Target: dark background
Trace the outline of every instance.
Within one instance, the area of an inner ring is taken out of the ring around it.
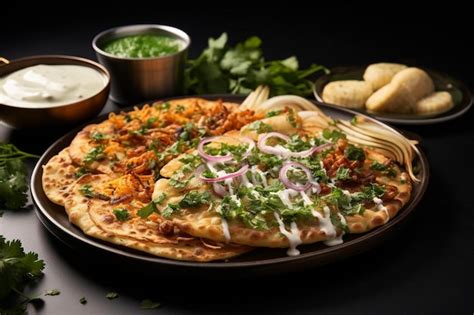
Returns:
[[[150,293],[165,304],[160,313],[248,312],[257,313],[268,311],[283,313],[442,313],[457,313],[472,314],[474,307],[472,296],[474,254],[473,237],[474,226],[472,182],[474,175],[470,154],[474,138],[473,113],[472,109],[463,116],[453,121],[431,126],[405,126],[401,127],[418,134],[423,138],[421,145],[430,160],[432,177],[425,197],[409,224],[393,239],[371,251],[335,264],[293,275],[281,275],[271,278],[251,279],[244,282],[222,279],[218,281],[155,280],[147,283],[147,271],[140,277],[101,266],[94,269],[92,257],[79,257],[54,241],[46,232],[16,231],[19,238],[31,239],[31,233],[38,233],[42,243],[50,244],[54,250],[63,251],[56,261],[48,261],[52,273],[55,266],[77,278],[86,278],[92,293],[99,287],[114,288],[124,294],[126,303]],[[39,4],[25,12],[25,3],[0,9],[0,56],[10,59],[39,54],[67,54],[96,59],[90,43],[94,35],[108,28],[121,25],[144,23],[172,25],[186,31],[193,40],[189,55],[194,58],[206,45],[208,36],[216,37],[225,30],[233,43],[252,35],[261,36],[266,58],[271,59],[297,55],[303,67],[313,62],[329,66],[363,64],[382,61],[399,62],[436,69],[463,80],[473,91],[472,25],[466,8],[447,3],[436,12],[424,10],[411,11],[412,7],[393,2],[366,10],[340,2],[336,6],[290,9],[292,3],[272,4],[278,11],[258,11],[251,5],[223,2],[213,7],[218,13],[202,6],[177,10],[149,7],[148,1],[115,5],[109,9],[92,10],[93,6],[83,3],[64,3],[61,13]],[[46,130],[34,134],[2,130],[16,144],[40,154],[61,134],[63,130]],[[46,309],[48,314],[65,313],[64,304]],[[102,313],[111,312],[104,298],[104,305],[98,306]],[[8,214],[2,220],[15,221],[14,214]],[[74,287],[75,283],[64,283],[57,286]],[[36,220],[31,210],[27,215]],[[32,241],[29,250],[36,250]],[[85,306],[84,312],[92,311]]]

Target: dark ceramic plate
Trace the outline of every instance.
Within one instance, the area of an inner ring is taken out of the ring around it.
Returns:
[[[328,247],[320,243],[310,245],[300,246],[301,255],[294,257],[286,256],[286,249],[271,249],[261,248],[230,260],[205,263],[175,261],[154,256],[127,248],[118,246],[86,236],[82,231],[70,223],[63,207],[56,205],[48,200],[43,190],[41,181],[42,175],[42,166],[53,156],[69,145],[72,139],[82,127],[70,132],[58,140],[43,154],[33,172],[31,182],[31,190],[38,218],[56,237],[70,246],[89,255],[105,255],[111,263],[142,264],[154,267],[162,271],[171,271],[185,273],[198,269],[207,271],[213,274],[227,273],[231,270],[245,269],[252,272],[256,271],[260,274],[288,271],[317,266],[362,252],[382,242],[396,231],[409,216],[421,199],[427,187],[429,178],[429,169],[427,160],[423,152],[417,159],[420,171],[421,183],[415,185],[410,202],[400,211],[398,215],[386,224],[367,233],[359,235],[348,235],[344,237],[344,244]],[[348,110],[334,109],[324,105],[319,107],[331,117],[350,120],[356,113]],[[241,102],[243,97],[224,95],[211,95],[202,97],[209,99],[221,98],[231,102]],[[90,123],[106,120],[107,115],[102,115]]]
[[[382,121],[400,124],[412,124],[416,125],[437,123],[450,120],[460,116],[466,112],[471,106],[473,101],[469,89],[461,82],[445,74],[430,70],[424,69],[432,79],[434,83],[436,91],[447,91],[452,95],[454,103],[454,107],[448,111],[439,114],[423,115],[410,114],[380,113],[370,112],[366,110],[355,110],[360,113],[370,115]],[[349,67],[338,67],[331,69],[331,73],[321,76],[316,80],[313,92],[317,102],[333,108],[341,108],[341,106],[325,103],[322,98],[322,93],[325,86],[328,82],[343,80],[363,80],[363,76],[366,66],[353,66]]]

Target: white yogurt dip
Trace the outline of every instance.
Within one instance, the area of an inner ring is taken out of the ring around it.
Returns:
[[[0,78],[0,104],[4,104],[21,107],[28,107],[35,108],[57,106],[73,103],[90,97],[100,92],[107,83],[106,77],[101,73],[96,70],[89,67],[74,65],[44,65],[40,64],[22,69]]]

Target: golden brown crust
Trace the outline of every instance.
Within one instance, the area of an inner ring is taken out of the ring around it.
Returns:
[[[45,193],[49,200],[59,205],[64,205],[65,200],[69,194],[69,189],[76,179],[75,175],[79,168],[73,164],[68,152],[68,148],[65,148],[59,153],[51,158],[46,165],[43,166],[42,185]]]
[[[219,244],[213,248],[208,247],[200,240],[195,238],[180,236],[173,233],[167,235],[161,234],[158,226],[155,222],[142,220],[135,216],[129,221],[123,222],[117,221],[113,213],[114,206],[104,201],[85,197],[81,194],[80,190],[83,185],[89,184],[95,187],[110,179],[107,175],[84,175],[74,185],[71,189],[71,193],[66,200],[65,207],[71,222],[83,230],[85,234],[105,241],[143,251],[154,255],[178,260],[197,261],[206,261],[227,259],[248,252],[252,248],[241,246]]]

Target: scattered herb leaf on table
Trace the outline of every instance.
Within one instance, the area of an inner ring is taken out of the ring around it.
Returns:
[[[22,292],[25,286],[29,283],[36,280],[42,276],[44,267],[44,262],[38,258],[37,254],[33,252],[25,253],[20,240],[6,241],[4,237],[0,235],[0,305],[8,300],[13,301],[20,296],[24,300],[18,304],[14,305],[9,309],[4,309],[0,306],[0,314],[7,314],[15,311],[19,313],[26,310],[26,304],[35,299],[25,296]]]
[[[23,161],[26,158],[38,158],[38,156],[21,151],[17,147],[12,144],[0,143],[0,207],[10,209],[18,209],[22,207],[26,204],[28,187],[27,182],[27,168]]]

